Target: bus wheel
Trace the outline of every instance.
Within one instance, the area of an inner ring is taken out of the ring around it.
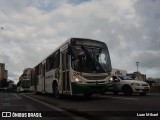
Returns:
[[[101,95],[105,95],[105,91],[104,91],[100,93]]]
[[[124,86],[122,89],[123,93],[128,96],[131,96],[133,92],[131,87],[129,86]]]
[[[87,98],[91,98],[92,94],[93,93],[84,93],[84,97]]]
[[[39,91],[38,93],[37,88],[34,93],[34,94],[39,95],[42,93],[40,92]]]
[[[114,91],[113,93],[114,95],[118,95],[118,91]]]

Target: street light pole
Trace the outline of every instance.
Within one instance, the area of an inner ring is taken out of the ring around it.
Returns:
[[[137,71],[138,73],[138,68],[139,62],[136,62],[137,67]]]

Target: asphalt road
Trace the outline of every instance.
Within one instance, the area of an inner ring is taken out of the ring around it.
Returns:
[[[35,95],[31,93],[1,93],[0,96],[0,111],[48,111],[47,118],[48,116],[51,120],[51,116],[57,119],[73,119],[77,118],[84,119],[96,119],[94,120],[101,119],[125,119],[127,120],[129,116],[131,120],[132,119],[140,119],[145,118],[137,115],[141,115],[142,113],[146,114],[147,113],[159,113],[159,115],[155,117],[145,117],[146,120],[147,119],[160,119],[160,94],[156,93],[149,93],[148,95],[144,96],[135,95],[131,96],[125,96],[122,94],[119,95],[107,94],[103,96],[98,95],[94,95],[91,99],[86,99],[82,96],[64,96],[63,99],[57,99],[55,98],[51,95],[41,94],[43,95]],[[57,114],[62,117],[60,117],[56,116],[55,114]]]
[[[74,120],[72,119],[81,120],[82,119],[86,120],[86,119],[80,116],[73,115],[73,114],[59,108],[33,98],[24,97],[24,95],[23,94],[13,93],[0,93],[0,110],[1,114],[0,116],[0,120],[10,119],[11,117],[11,120],[13,119],[18,120],[18,119],[21,120],[24,118],[28,119],[49,120],[69,120]],[[31,94],[26,94],[29,95],[33,95]]]

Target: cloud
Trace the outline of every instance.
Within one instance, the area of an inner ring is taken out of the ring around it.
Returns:
[[[54,1],[50,0],[27,0],[29,1],[22,0],[19,2],[18,0],[14,0],[10,2],[4,0],[0,0],[0,19],[0,25],[5,28],[0,32],[0,45],[1,49],[0,56],[0,61],[5,63],[9,72],[9,76],[13,77],[18,78],[22,72],[24,68],[28,67],[32,67],[36,65],[52,52],[52,51],[64,41],[69,38],[73,37],[77,37],[90,38],[100,40],[106,42],[109,48],[113,67],[121,69],[125,69],[131,72],[136,71],[136,61],[140,61],[140,69],[142,73],[147,74],[147,77],[159,77],[159,67],[160,39],[159,41],[160,35],[160,15],[159,8],[160,2],[157,0],[153,1],[147,0],[143,0],[139,1],[135,0],[106,0],[108,1],[100,0],[84,0],[80,2],[79,1],[69,0]]]

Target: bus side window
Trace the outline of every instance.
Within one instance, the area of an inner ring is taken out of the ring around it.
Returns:
[[[49,64],[50,66],[49,58],[47,58],[46,63],[46,72],[50,71],[49,70]]]
[[[38,65],[35,69],[35,74],[38,75],[39,75],[39,71],[37,70],[39,70],[39,66]]]
[[[39,65],[38,73],[41,74],[42,64]]]
[[[54,55],[53,54],[49,56],[46,61],[46,71],[49,71],[54,68]]]
[[[60,51],[59,50],[55,52],[53,56],[54,56],[53,59],[54,62],[53,67],[54,69],[58,67],[59,67],[60,54]]]

